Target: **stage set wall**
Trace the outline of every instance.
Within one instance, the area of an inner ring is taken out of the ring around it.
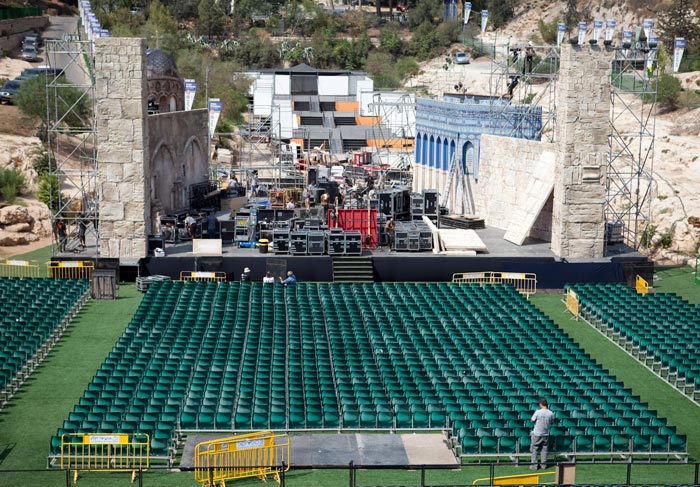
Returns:
[[[150,153],[149,159],[151,178],[150,185],[151,215],[185,209],[189,207],[188,189],[190,185],[208,180],[208,109],[197,110],[174,112],[150,115],[148,122],[148,132]],[[150,227],[150,234],[160,234],[160,229],[154,226],[156,222],[154,217]]]
[[[653,265],[644,256],[621,257],[599,262],[567,262],[549,258],[505,258],[481,256],[475,257],[437,256],[414,256],[406,257],[398,256],[373,257],[374,276],[376,282],[450,282],[454,273],[465,272],[531,272],[537,274],[539,289],[561,289],[566,283],[583,282],[608,283],[630,281],[638,272],[650,279],[653,274]],[[182,271],[223,271],[227,273],[227,279],[233,281],[239,280],[245,266],[251,269],[253,281],[261,281],[271,262],[278,269],[282,260],[286,270],[293,270],[299,282],[332,282],[332,258],[327,256],[312,257],[308,256],[255,256],[243,257],[149,257],[141,261],[141,276],[165,275],[178,280]]]
[[[553,198],[549,195],[540,212],[538,207],[533,210],[536,203],[530,195],[536,181],[542,187],[552,185],[557,154],[555,145],[550,143],[489,135],[482,135],[481,140],[481,166],[479,182],[479,191],[475,192],[476,213],[485,220],[486,226],[508,230],[510,226],[520,225],[525,213],[536,210],[539,214],[527,236],[544,241],[551,242]],[[499,192],[484,191],[483,188],[499,188]]]
[[[454,157],[459,159],[463,173],[468,174],[474,193],[477,187],[481,188],[480,169],[481,137],[486,134],[508,136],[520,139],[537,140],[541,131],[542,123],[541,107],[530,108],[525,106],[511,105],[499,98],[461,99],[452,99],[438,100],[423,98],[416,98],[416,130],[414,164],[413,190],[419,192],[425,189],[436,189],[441,192],[445,192],[448,179],[450,163]],[[452,191],[447,205],[453,215],[467,212],[462,203],[462,188]]]

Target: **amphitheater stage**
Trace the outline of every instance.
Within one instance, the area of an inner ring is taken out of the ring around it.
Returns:
[[[371,466],[405,466],[414,465],[459,466],[459,462],[447,445],[443,434],[422,433],[412,434],[366,433],[327,434],[290,434],[290,454],[291,466],[304,467],[314,466],[333,467],[345,467],[352,461],[354,465]],[[193,468],[193,458],[195,446],[200,442],[232,436],[229,434],[190,434],[187,438],[183,451],[180,468]]]
[[[539,289],[560,289],[568,282],[627,282],[634,284],[635,275],[639,274],[650,282],[653,274],[653,264],[644,256],[623,245],[608,246],[608,257],[594,260],[568,260],[557,258],[551,250],[549,242],[530,240],[520,247],[503,239],[505,231],[492,227],[476,230],[489,252],[475,255],[439,254],[428,252],[394,252],[386,248],[365,250],[363,256],[371,258],[375,282],[411,281],[416,282],[449,282],[455,272],[499,272],[536,273]],[[192,242],[165,245],[165,257],[150,257],[129,263],[112,259],[98,259],[97,266],[120,266],[120,280],[133,281],[137,276],[164,275],[179,280],[181,271],[224,271],[230,280],[237,280],[245,267],[251,268],[253,280],[261,280],[266,271],[271,270],[276,276],[292,269],[301,282],[333,282],[333,258],[327,255],[303,256],[264,254],[255,249],[224,245],[221,257],[196,257],[192,252]],[[95,259],[94,247],[88,247],[92,252],[73,252],[56,255],[52,260],[68,260]]]

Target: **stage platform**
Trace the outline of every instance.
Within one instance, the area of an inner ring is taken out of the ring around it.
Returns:
[[[373,433],[330,433],[326,434],[290,434],[290,465],[298,467],[322,466],[327,467],[347,467],[351,460],[355,465],[372,466],[439,465],[458,468],[459,464],[451,449],[448,448],[444,434],[425,433],[405,434]],[[220,434],[192,434],[187,436],[180,464],[181,468],[194,468],[193,458],[195,446],[200,442],[230,437],[232,433]]]
[[[635,275],[639,274],[650,282],[653,272],[653,264],[644,256],[623,245],[608,246],[609,257],[593,260],[572,260],[558,259],[551,250],[549,242],[528,239],[521,247],[503,239],[505,230],[490,227],[476,231],[489,251],[475,255],[449,254],[438,254],[431,252],[395,252],[387,248],[365,249],[362,255],[372,260],[375,282],[409,281],[422,282],[451,281],[453,273],[472,272],[502,272],[535,273],[538,279],[538,289],[561,289],[567,282],[629,282],[633,284]],[[99,265],[120,266],[120,280],[131,281],[138,276],[163,275],[179,280],[181,271],[225,271],[229,280],[238,280],[244,268],[250,267],[253,281],[260,281],[268,270],[277,275],[292,269],[300,282],[333,282],[333,256],[296,256],[285,254],[261,253],[257,248],[240,248],[232,244],[224,245],[222,255],[213,257],[197,257],[192,252],[192,241],[186,241],[175,244],[165,244],[165,257],[150,256],[139,261],[114,263],[115,259],[97,259]],[[53,260],[95,259],[95,247],[89,240],[87,249],[57,254]]]

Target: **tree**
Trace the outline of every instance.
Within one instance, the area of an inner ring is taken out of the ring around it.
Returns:
[[[24,82],[14,101],[23,113],[31,117],[43,120],[47,117],[47,105],[50,111],[49,120],[55,120],[62,119],[61,123],[74,128],[86,127],[90,125],[90,102],[86,92],[81,91],[72,86],[65,86],[68,82],[61,76],[55,83],[56,88],[49,87],[47,99],[46,76],[37,76]]]
[[[200,0],[198,8],[198,31],[202,34],[208,36],[215,36],[220,35],[223,33],[225,21],[225,14],[219,3],[214,0]]]
[[[700,40],[700,21],[695,13],[689,0],[674,0],[670,7],[660,11],[658,17],[658,27],[661,33],[660,38],[667,49],[673,49],[673,42],[675,37],[684,37],[688,46],[695,46]]]
[[[681,83],[676,77],[666,74],[662,74],[659,78],[657,88],[657,101],[662,107],[671,110],[678,108],[678,102],[681,89]]]
[[[197,0],[170,0],[168,3],[168,8],[174,18],[178,20],[185,20],[193,18],[197,15],[198,11],[198,4]]]
[[[180,46],[180,39],[177,33],[177,22],[172,16],[166,7],[158,0],[154,0],[149,4],[148,11],[148,19],[142,28],[142,33],[151,48],[160,48],[168,52],[175,52]]]
[[[564,22],[569,30],[573,29],[577,26],[580,19],[580,13],[578,10],[578,0],[566,0],[566,3],[564,13]]]

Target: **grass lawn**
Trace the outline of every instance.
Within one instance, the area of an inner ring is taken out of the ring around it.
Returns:
[[[684,267],[656,270],[653,286],[657,292],[673,292],[689,302],[693,304],[700,304],[700,284],[695,282],[695,269],[689,266]]]

